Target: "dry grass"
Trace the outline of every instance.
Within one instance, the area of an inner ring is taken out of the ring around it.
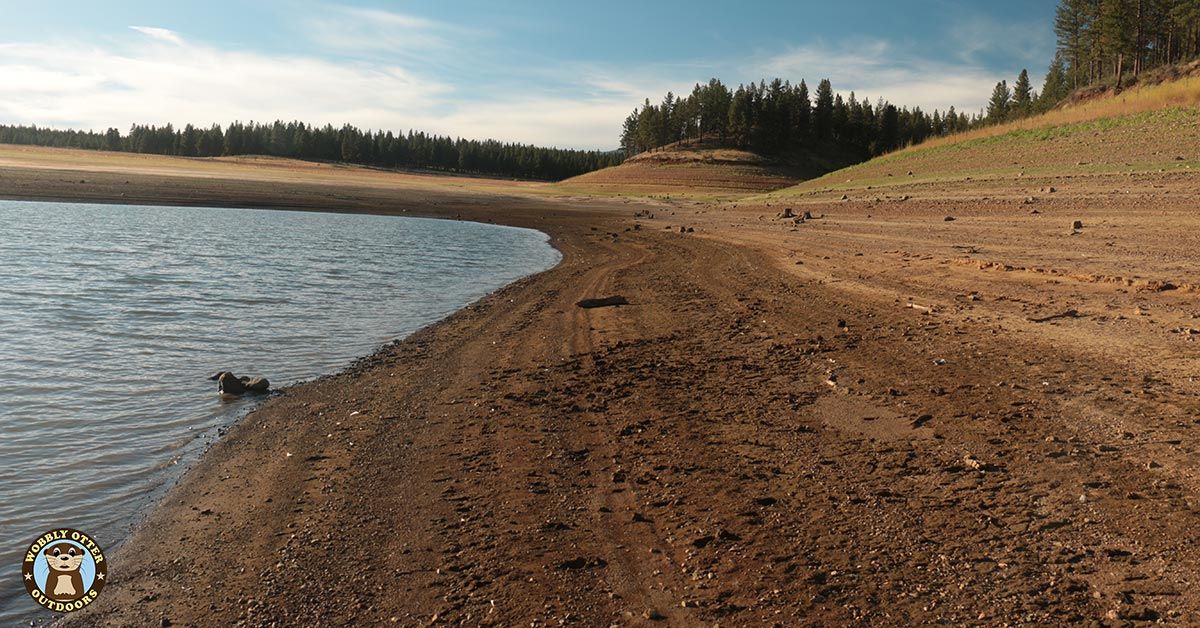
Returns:
[[[888,195],[918,198],[932,184],[966,185],[977,190],[1000,182],[1034,178],[1061,184],[1080,177],[1108,178],[1143,173],[1192,173],[1200,170],[1200,77],[1187,77],[1179,80],[1139,86],[1114,96],[1098,97],[1029,119],[942,138],[896,152],[751,200],[840,199],[883,199]],[[1025,190],[1024,195],[1037,195],[1037,185]]]
[[[1190,107],[1200,105],[1200,76],[1172,82],[1131,88],[1115,96],[1095,99],[1051,111],[1045,114],[1005,124],[988,127],[946,137],[939,138],[893,153],[899,154],[980,139],[1000,136],[1017,131],[1075,124],[1109,118],[1113,118],[1176,107]]]
[[[42,169],[69,172],[99,172],[115,174],[170,176],[188,178],[340,185],[357,185],[386,188],[425,189],[429,190],[452,188],[462,191],[495,192],[540,192],[547,188],[549,184],[421,172],[402,172],[339,164],[313,162],[271,157],[253,156],[210,158],[192,158],[112,152],[10,145],[0,144],[0,168]]]

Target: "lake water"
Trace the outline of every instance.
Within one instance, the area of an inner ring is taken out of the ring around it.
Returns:
[[[274,388],[338,370],[389,341],[408,334],[517,279],[553,267],[561,258],[541,232],[473,223],[411,218],[281,211],[146,207],[0,201],[0,626],[38,618],[36,604],[26,599],[20,576],[21,555],[33,539],[51,528],[72,527],[92,534],[107,551],[124,538],[132,522],[223,427],[245,412],[253,401],[223,402],[207,375],[218,370],[269,377]]]

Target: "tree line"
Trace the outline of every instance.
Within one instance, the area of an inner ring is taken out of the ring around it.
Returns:
[[[218,124],[204,129],[188,124],[180,130],[169,124],[164,126],[135,125],[124,135],[113,127],[104,132],[56,129],[33,126],[0,126],[0,143],[195,157],[266,155],[316,161],[334,161],[379,167],[425,169],[531,179],[560,180],[621,163],[623,156],[612,152],[569,150],[487,140],[466,140],[411,131],[407,133],[361,130],[350,125],[317,127],[297,121],[288,122],[278,121],[268,124],[234,122],[223,128]]]
[[[983,124],[999,124],[1047,112],[1069,96],[1072,90],[1067,77],[1065,66],[1057,59],[1050,67],[1045,78],[1040,92],[1034,91],[1028,71],[1023,69],[1012,86],[1006,81],[1001,81],[995,86],[982,119]]]
[[[1057,42],[1057,53],[1070,88],[1078,88],[1093,83],[1114,79],[1119,86],[1124,75],[1138,76],[1147,69],[1188,60],[1200,56],[1200,0],[1061,0],[1057,8],[1054,26]]]
[[[812,96],[805,79],[794,85],[782,79],[740,85],[733,91],[716,78],[703,85],[697,84],[690,95],[680,98],[669,92],[660,104],[653,104],[648,100],[628,116],[623,124],[620,144],[625,153],[632,155],[684,140],[711,138],[767,154],[778,154],[803,147],[818,148],[834,143],[853,150],[865,158],[923,142],[928,138],[958,132],[983,123],[982,114],[970,116],[951,107],[947,111],[927,113],[918,108],[898,107],[880,98],[874,103],[851,92],[847,98],[835,93],[829,79],[822,80]]]
[[[1056,56],[1047,73],[1040,93],[1033,91],[1027,71],[1023,70],[1011,88],[1006,80],[997,84],[989,101],[984,119],[986,123],[999,123],[1042,113],[1053,108],[1077,89],[1093,84],[1111,82],[1120,88],[1126,79],[1135,79],[1147,70],[1200,57],[1200,0],[1061,0],[1057,9],[1054,27],[1057,40]]]

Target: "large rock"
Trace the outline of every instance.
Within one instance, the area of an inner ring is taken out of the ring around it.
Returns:
[[[255,378],[244,378],[243,382],[247,390],[254,393],[265,393],[269,391],[270,384],[267,378],[257,377]]]
[[[223,394],[242,395],[247,391],[246,387],[242,381],[235,375],[231,372],[221,372],[217,378],[219,392]]]
[[[266,378],[258,377],[253,378],[245,376],[239,377],[232,372],[222,371],[211,377],[218,382],[219,393],[239,396],[248,393],[268,393],[271,385]]]

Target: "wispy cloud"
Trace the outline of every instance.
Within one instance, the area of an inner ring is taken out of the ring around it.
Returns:
[[[805,77],[811,84],[824,78],[832,79],[836,91],[845,94],[854,91],[859,97],[882,98],[900,106],[918,106],[930,112],[936,109],[943,111],[954,105],[959,111],[973,111],[982,106],[998,79],[995,73],[972,63],[934,60],[912,54],[883,41],[835,45],[817,44],[794,48],[752,61],[748,71],[770,77],[780,77],[796,81]]]
[[[1026,65],[1031,72],[1045,67],[1050,61],[1046,51],[1053,51],[1055,45],[1053,31],[1040,22],[1002,22],[978,16],[970,16],[953,21],[953,27],[946,30],[946,38],[955,52],[954,58],[959,62],[970,65],[987,65],[991,58],[999,56],[1008,59],[1015,59]]]
[[[318,46],[328,50],[360,56],[372,53],[409,54],[427,57],[441,53],[468,40],[480,37],[483,33],[462,27],[412,15],[377,9],[340,6],[328,6],[318,14],[308,16],[303,22],[303,27]]]
[[[183,46],[183,38],[179,34],[172,30],[164,28],[156,28],[152,26],[130,26],[129,28],[138,32],[148,37],[179,46]]]

